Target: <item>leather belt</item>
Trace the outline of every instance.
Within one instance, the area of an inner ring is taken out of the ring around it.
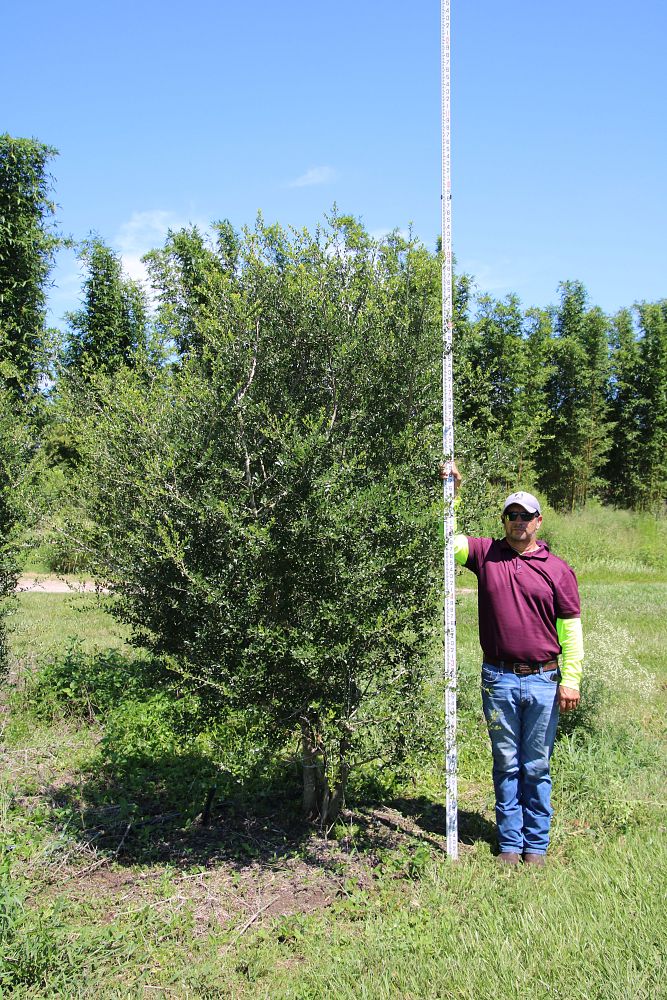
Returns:
[[[522,676],[552,671],[558,669],[558,660],[540,661],[513,661],[497,659],[485,656],[483,661],[506,672],[511,672],[517,675]]]

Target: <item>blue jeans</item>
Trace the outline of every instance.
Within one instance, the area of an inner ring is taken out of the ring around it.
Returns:
[[[494,781],[499,848],[501,852],[545,854],[548,847],[552,811],[550,802],[551,784],[549,765],[555,738],[559,712],[557,694],[560,672],[556,670],[524,676],[505,671],[484,662],[482,668],[482,702],[492,747]]]

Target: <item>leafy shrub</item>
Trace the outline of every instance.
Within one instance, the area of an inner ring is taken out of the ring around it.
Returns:
[[[6,670],[7,659],[5,618],[8,612],[8,599],[13,594],[19,570],[18,557],[21,536],[26,520],[26,488],[27,469],[33,445],[34,435],[28,407],[23,405],[8,391],[0,389],[0,675]]]
[[[108,715],[100,748],[100,761],[97,777],[104,799],[110,787],[113,799],[132,803],[148,811],[176,810],[180,813],[194,815],[201,810],[207,790],[218,783],[218,770],[207,750],[192,733],[193,719],[189,720],[188,733],[184,734],[182,725],[190,707],[164,694],[156,694],[141,701],[124,701]]]
[[[179,363],[157,370],[139,369],[91,379],[89,396],[72,398],[71,413],[81,458],[75,481],[85,505],[79,531],[99,577],[112,586],[116,614],[134,627],[137,639],[168,664],[183,690],[193,690],[211,720],[230,710],[254,710],[280,743],[298,728],[303,735],[305,768],[308,808],[336,814],[350,765],[377,751],[376,727],[393,744],[409,736],[397,721],[419,697],[437,621],[437,575],[441,556],[434,535],[440,413],[434,388],[439,383],[439,266],[425,250],[396,236],[375,242],[351,219],[334,219],[327,231],[291,235],[261,225],[241,238],[220,226],[218,247],[207,246],[197,232],[175,234],[152,262],[165,334],[184,351]]]
[[[140,700],[166,678],[164,667],[153,659],[139,655],[130,656],[114,649],[90,653],[84,651],[79,640],[74,639],[65,653],[45,660],[31,678],[22,698],[38,715],[47,717],[60,712],[84,717],[103,716],[126,700]]]

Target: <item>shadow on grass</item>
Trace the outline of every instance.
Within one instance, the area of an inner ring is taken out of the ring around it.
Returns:
[[[249,777],[250,790],[234,789],[217,774],[207,756],[192,752],[135,758],[113,767],[106,765],[98,773],[54,791],[54,804],[70,832],[75,831],[79,840],[114,861],[126,865],[167,863],[173,867],[208,866],[222,862],[244,867],[252,862],[275,863],[279,858],[303,854],[314,828],[298,814],[299,788],[294,781],[259,775]]]
[[[301,774],[299,763],[275,752],[268,740],[250,728],[250,720],[232,713],[215,732],[216,752],[198,746],[196,704],[169,691],[170,677],[160,665],[142,657],[130,658],[116,651],[86,654],[74,643],[65,654],[45,666],[32,687],[31,708],[47,713],[56,705],[66,705],[69,712],[84,718],[103,718],[105,730],[95,772],[71,777],[69,783],[50,790],[57,824],[75,836],[94,865],[99,858],[125,865],[168,864],[177,868],[224,863],[242,868],[250,864],[275,865],[280,859],[298,858],[321,869],[336,868],[334,843],[300,814]],[[341,842],[372,859],[384,850],[402,846],[409,850],[421,841],[443,852],[446,846],[444,806],[424,796],[397,798],[377,779],[359,783],[341,822],[357,827],[353,842],[343,834]],[[480,814],[463,810],[458,814],[461,843],[494,842],[494,827]],[[217,765],[213,757],[227,762],[228,771]]]
[[[446,811],[445,806],[424,796],[419,796],[414,798],[397,798],[392,800],[391,805],[403,815],[411,817],[422,830],[446,837]],[[497,838],[495,825],[487,820],[480,812],[458,809],[458,832],[460,844],[472,845],[480,841],[486,842],[495,847]]]
[[[135,758],[121,767],[106,766],[86,779],[52,791],[59,821],[90,850],[90,856],[126,866],[164,864],[183,870],[196,866],[207,868],[222,864],[241,870],[253,864],[270,868],[293,858],[320,871],[336,873],[341,865],[337,850],[354,851],[365,866],[373,868],[385,852],[400,848],[413,851],[421,842],[444,854],[446,850],[445,807],[425,797],[357,800],[342,815],[338,831],[340,842],[330,839],[300,815],[300,780],[294,763],[277,775],[274,762],[261,764],[247,780],[247,788],[232,788],[216,777],[206,756],[194,753]],[[481,840],[495,845],[495,827],[478,813],[459,811],[459,842],[469,845]],[[348,821],[356,829],[352,839],[340,834]]]

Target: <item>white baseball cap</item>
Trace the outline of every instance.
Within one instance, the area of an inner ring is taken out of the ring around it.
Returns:
[[[529,513],[534,513],[541,514],[541,507],[539,502],[535,496],[525,491],[519,491],[511,494],[505,501],[502,510],[503,515],[510,505],[516,504],[522,507]]]

